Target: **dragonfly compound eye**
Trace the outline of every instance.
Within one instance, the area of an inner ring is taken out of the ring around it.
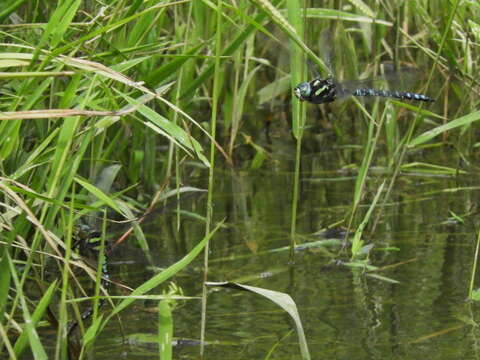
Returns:
[[[294,88],[294,90],[295,96],[301,100],[304,100],[310,96],[311,92],[311,87],[309,83],[307,82],[303,82]]]

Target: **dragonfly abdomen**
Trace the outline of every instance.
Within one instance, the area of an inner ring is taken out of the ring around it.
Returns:
[[[369,88],[360,88],[353,91],[352,95],[355,96],[364,97],[377,96],[382,97],[393,98],[403,100],[413,100],[429,102],[433,102],[433,99],[425,95],[416,93],[399,91],[382,90]]]

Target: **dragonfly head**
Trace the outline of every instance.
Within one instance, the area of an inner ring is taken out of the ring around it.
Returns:
[[[301,100],[304,100],[308,98],[311,94],[311,87],[309,82],[302,82],[294,88],[294,92],[295,96]]]

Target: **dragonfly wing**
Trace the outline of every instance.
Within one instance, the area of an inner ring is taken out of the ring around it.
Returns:
[[[329,75],[335,74],[334,73],[334,67],[332,62],[333,48],[333,37],[331,29],[327,28],[326,28],[321,31],[320,38],[320,45],[319,49],[322,49],[322,57],[329,70],[330,74]]]
[[[337,95],[337,99],[341,100],[353,95],[353,94],[357,87],[356,88],[357,83],[356,82],[352,82],[348,82],[340,83],[336,83]]]

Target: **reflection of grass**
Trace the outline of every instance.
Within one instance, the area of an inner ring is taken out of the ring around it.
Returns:
[[[299,250],[297,230],[297,205],[302,203],[300,187],[302,143],[311,128],[330,128],[338,145],[360,145],[362,154],[349,160],[358,170],[351,203],[344,217],[353,236],[352,261],[370,248],[362,234],[375,232],[387,203],[397,201],[390,196],[400,175],[406,171],[426,177],[461,175],[468,172],[469,156],[477,149],[475,123],[480,117],[477,107],[479,10],[476,3],[454,1],[435,7],[419,1],[382,4],[373,1],[351,2],[350,9],[309,9],[309,2],[269,0],[236,1],[163,1],[103,2],[64,0],[54,9],[52,1],[39,10],[37,2],[11,1],[0,13],[2,23],[0,59],[2,90],[0,136],[2,227],[0,254],[0,342],[12,358],[19,356],[28,345],[37,358],[46,358],[40,325],[45,318],[59,330],[55,351],[57,359],[66,353],[64,334],[72,308],[78,318],[80,311],[71,300],[89,295],[77,280],[75,270],[83,270],[96,285],[96,294],[100,294],[100,276],[70,250],[73,228],[81,217],[103,223],[98,211],[109,208],[107,224],[116,221],[132,223],[133,238],[151,259],[148,242],[139,223],[142,215],[165,193],[179,198],[190,189],[188,181],[203,177],[210,166],[208,208],[189,212],[190,218],[206,224],[206,238],[211,237],[215,216],[214,196],[217,192],[213,176],[216,160],[225,159],[225,163],[255,169],[268,166],[272,147],[264,130],[267,126],[274,129],[285,117],[297,142],[294,186],[284,191],[293,194],[290,251]],[[325,48],[317,41],[326,27],[332,30],[334,45],[334,68],[341,79],[375,74],[381,61],[413,62],[427,72],[422,91],[438,101],[430,105],[390,101],[367,104],[354,100],[319,107],[290,100],[290,87],[307,78],[307,57],[326,75]],[[113,303],[114,311],[103,317],[95,313],[93,324],[84,333],[83,344],[87,344],[104,326],[106,320],[130,302]],[[448,148],[453,147],[448,155],[457,161],[418,159],[422,155]],[[239,211],[245,220],[261,215],[249,213],[248,201],[239,198]],[[198,252],[205,239],[188,239],[189,258]],[[184,211],[178,206],[175,234],[180,233]],[[57,266],[61,281],[49,281],[53,264]],[[373,177],[372,167],[381,165],[386,171]],[[467,169],[459,169],[451,163],[463,163]],[[156,275],[151,279],[156,286],[161,283]],[[257,99],[263,105],[261,117]],[[469,209],[458,213],[475,214]]]

